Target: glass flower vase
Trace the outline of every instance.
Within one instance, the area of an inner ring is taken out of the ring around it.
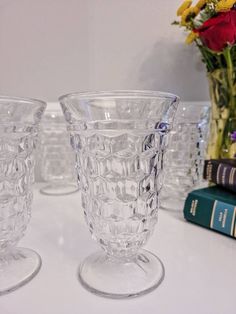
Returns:
[[[171,128],[178,101],[178,97],[174,95],[156,92],[140,91],[114,91],[116,92],[79,93],[63,96],[59,99],[61,104],[71,137],[72,146],[77,155],[77,169],[80,182],[82,205],[86,221],[93,238],[97,241],[103,250],[87,257],[79,267],[79,278],[82,285],[90,291],[106,297],[117,298],[131,297],[146,293],[158,286],[164,277],[164,267],[158,257],[148,251],[141,249],[146,243],[153,231],[157,220],[159,200],[159,194],[162,186],[163,158],[167,143],[167,135]]]
[[[39,271],[41,264],[41,258],[37,253],[29,249],[16,247],[19,240],[23,237],[30,219],[32,198],[32,186],[34,179],[34,163],[33,152],[35,147],[38,131],[38,125],[46,105],[45,103],[40,101],[27,99],[3,97],[1,95],[0,100],[0,295],[11,291],[21,286],[33,278]]]
[[[209,136],[207,154],[208,159],[236,158],[236,73],[235,69],[218,69],[208,75],[209,81],[209,87],[212,106]]]

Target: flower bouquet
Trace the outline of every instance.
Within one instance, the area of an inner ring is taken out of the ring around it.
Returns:
[[[211,119],[207,157],[212,159],[225,158],[236,158],[236,0],[200,0],[194,5],[187,0],[177,10],[178,21],[174,21],[173,24],[184,28],[187,32],[186,43],[190,44],[194,42],[201,52],[202,59],[207,68],[212,106]]]

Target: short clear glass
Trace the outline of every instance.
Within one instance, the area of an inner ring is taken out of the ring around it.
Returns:
[[[36,100],[7,97],[0,96],[0,295],[11,291],[21,286],[33,278],[38,272],[41,266],[41,258],[37,253],[30,249],[16,247],[19,240],[23,237],[30,219],[32,198],[33,197],[32,186],[34,179],[34,164],[33,151],[36,145],[39,123],[46,105],[44,102]]]
[[[106,297],[117,298],[125,298],[137,296],[151,291],[159,285],[164,277],[164,268],[160,259],[150,252],[142,249],[153,231],[157,220],[158,213],[159,195],[162,185],[163,155],[166,149],[167,135],[171,128],[178,102],[178,97],[171,94],[147,91],[115,91],[111,92],[77,93],[60,97],[60,101],[72,140],[72,145],[77,155],[77,168],[81,190],[82,205],[86,221],[93,238],[97,241],[103,250],[87,257],[79,267],[79,279],[83,286],[92,292]]]
[[[168,150],[164,157],[165,167],[165,181],[161,197],[161,207],[167,209],[179,212],[183,210],[184,202],[187,195],[191,190],[203,184],[203,169],[206,152],[209,124],[210,108],[210,104],[206,102],[193,102],[189,103],[185,102],[179,104],[175,120],[172,131],[170,132]]]
[[[58,104],[50,104],[44,114],[41,125],[40,140],[40,147],[39,145],[40,154],[39,158],[40,172],[41,177],[45,183],[40,190],[41,193],[47,195],[67,195],[76,192],[78,189],[75,166],[75,154],[71,148],[69,135],[66,129],[66,125],[60,105]]]

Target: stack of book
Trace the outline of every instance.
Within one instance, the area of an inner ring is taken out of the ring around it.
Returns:
[[[216,185],[205,188],[196,190],[189,193],[184,205],[184,215],[185,219],[191,222],[216,231],[227,235],[236,238],[236,160],[222,159],[224,160],[206,160],[204,166],[204,179]]]

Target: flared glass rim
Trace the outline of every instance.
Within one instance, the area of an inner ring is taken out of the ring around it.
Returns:
[[[47,106],[47,103],[41,100],[35,99],[34,98],[20,97],[12,96],[0,95],[0,111],[2,105],[11,105],[11,103],[18,107],[21,111],[21,105],[23,109],[26,104],[30,111],[32,106],[33,113],[32,120],[33,121],[24,120],[26,121],[13,121],[15,120],[9,121],[0,121],[0,127],[9,127],[9,133],[10,131],[10,127],[18,129],[18,132],[20,132],[27,127],[33,127],[31,128],[37,127],[41,119],[41,117]],[[24,112],[22,112],[22,116],[24,116]]]
[[[108,90],[106,91],[88,91],[76,92],[65,94],[59,97],[58,99],[60,103],[64,104],[66,100],[73,98],[76,98],[77,100],[92,99],[110,99],[114,98],[123,99],[127,98],[130,99],[140,97],[150,99],[152,98],[157,99],[168,99],[173,101],[174,102],[178,101],[179,103],[180,97],[176,95],[171,93],[158,91],[148,90]]]
[[[22,103],[35,104],[41,105],[42,107],[46,108],[47,104],[46,102],[38,99],[25,97],[9,96],[4,95],[0,95],[0,106],[3,101],[16,102]]]

